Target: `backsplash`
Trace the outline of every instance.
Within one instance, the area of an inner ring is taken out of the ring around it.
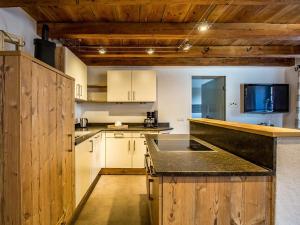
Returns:
[[[111,103],[104,104],[82,103],[77,103],[75,111],[76,118],[84,117],[88,119],[90,123],[112,123],[118,120],[118,121],[130,123],[143,123],[146,116],[146,111],[153,111],[157,108],[155,103],[147,103],[143,104],[133,103],[125,103],[121,104]]]

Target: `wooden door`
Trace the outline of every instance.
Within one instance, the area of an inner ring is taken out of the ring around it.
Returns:
[[[132,97],[131,86],[131,71],[108,71],[107,74],[107,101],[110,102],[129,102],[132,100],[131,95]]]
[[[131,138],[121,137],[119,138],[106,138],[106,167],[109,168],[130,168],[132,167],[131,160],[132,156],[131,155]]]
[[[71,217],[75,207],[75,173],[74,169],[75,163],[74,140],[74,81],[62,76],[57,75],[57,108],[58,106],[57,115],[57,137],[58,157],[57,159],[59,167],[58,172],[59,178],[59,182],[62,182],[61,190],[60,191],[63,210],[63,221],[69,221]]]
[[[145,138],[133,138],[133,143],[132,160],[132,167],[135,168],[144,168],[144,159],[146,152],[146,147],[144,141],[145,143]]]
[[[142,71],[137,70],[139,71],[132,71],[132,100],[135,102],[155,102],[156,100],[156,75],[155,71]]]

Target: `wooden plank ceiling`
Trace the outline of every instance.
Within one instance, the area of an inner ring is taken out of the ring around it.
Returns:
[[[294,64],[294,57],[300,55],[300,0],[179,0],[55,0],[51,1],[47,0],[1,0],[0,7],[11,7],[20,6],[38,22],[38,30],[40,34],[42,24],[47,23],[50,28],[50,37],[60,40],[66,45],[88,65],[258,65],[289,66]],[[211,28],[204,32],[200,32],[196,29],[197,23],[207,21],[211,24]],[[186,38],[194,46],[187,52],[178,49]],[[154,48],[155,54],[149,55],[145,51],[150,47]],[[107,52],[101,56],[98,51],[100,47],[105,48]]]

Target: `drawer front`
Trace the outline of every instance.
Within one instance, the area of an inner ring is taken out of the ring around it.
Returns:
[[[106,132],[106,138],[130,138],[132,137],[132,133],[130,132],[119,131],[116,131],[112,132]]]

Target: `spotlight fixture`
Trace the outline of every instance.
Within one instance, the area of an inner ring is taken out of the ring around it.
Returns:
[[[202,22],[198,25],[198,31],[200,32],[204,32],[208,30],[211,26],[211,24],[210,24],[206,21]]]
[[[147,54],[151,55],[154,54],[155,50],[152,48],[150,48],[146,50]]]
[[[182,50],[185,51],[189,51],[192,47],[192,45],[191,44],[187,42],[188,43],[186,43],[182,46]]]
[[[101,54],[106,54],[106,49],[101,47],[98,51],[100,55]]]

